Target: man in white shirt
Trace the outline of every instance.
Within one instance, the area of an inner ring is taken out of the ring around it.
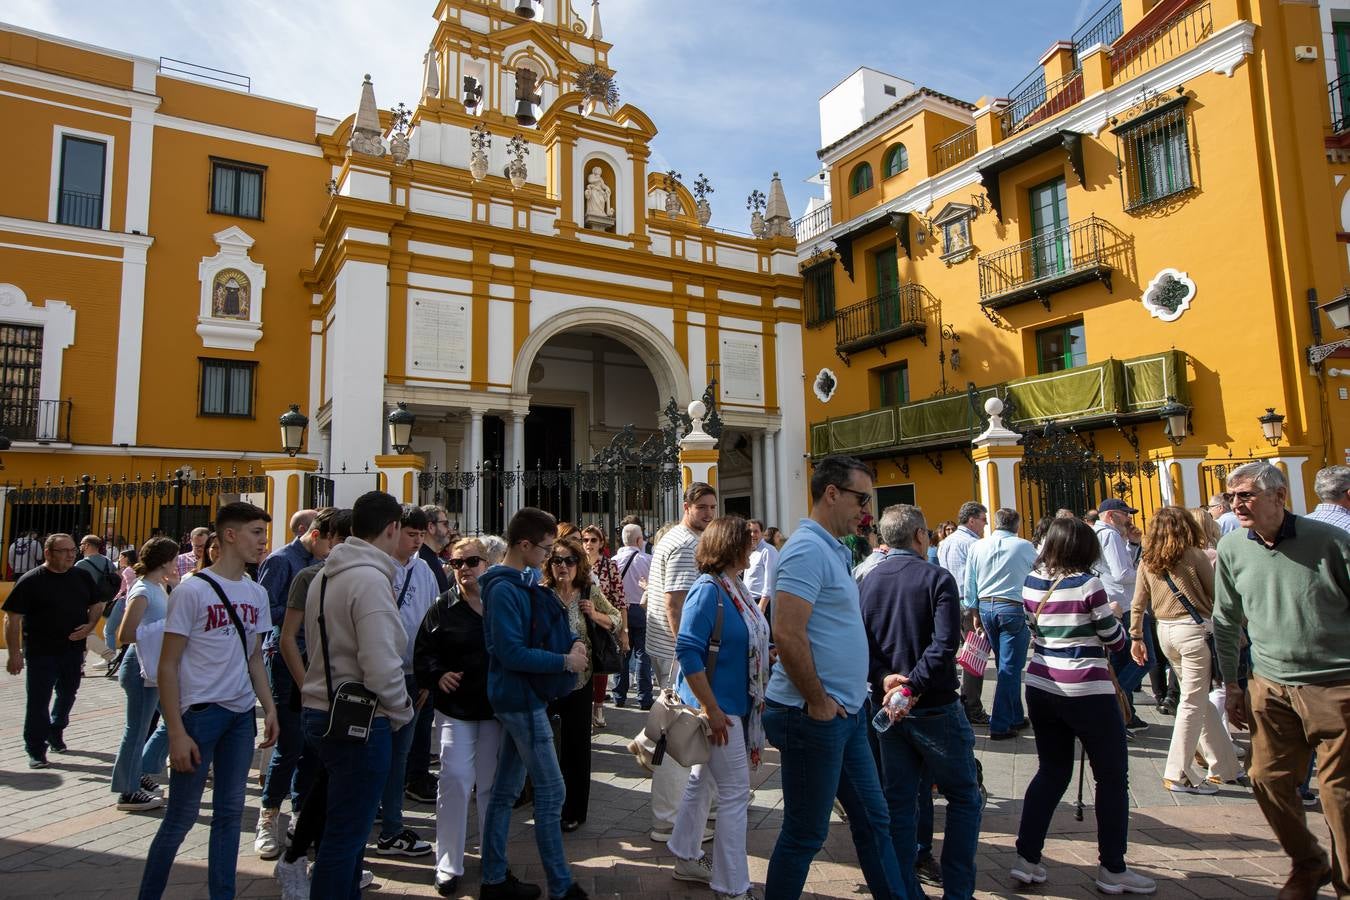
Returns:
[[[622,546],[614,556],[614,562],[619,571],[624,595],[629,636],[629,646],[613,692],[613,701],[620,709],[625,705],[629,686],[631,662],[636,659],[638,664],[637,689],[640,709],[649,710],[653,701],[652,692],[653,674],[646,648],[647,626],[646,622],[645,591],[649,576],[652,557],[643,550],[645,538],[641,525],[631,522],[624,525],[621,534]]]
[[[17,580],[29,571],[41,565],[43,561],[43,551],[42,546],[36,539],[36,532],[29,531],[19,536],[11,545],[8,552],[8,560],[13,579]]]
[[[1211,497],[1209,503],[1209,511],[1219,525],[1221,535],[1225,535],[1234,530],[1238,530],[1241,526],[1237,516],[1232,510],[1229,502],[1223,494],[1216,494]]]
[[[987,522],[987,508],[976,501],[967,501],[958,509],[958,528],[938,545],[938,564],[952,574],[965,608],[966,564],[971,547],[982,538]],[[967,717],[972,725],[988,724],[989,718],[982,704],[983,677],[977,678],[962,668],[961,675],[961,698]],[[962,624],[963,635],[976,628],[979,621],[978,608],[963,613]]]
[[[1102,583],[1113,611],[1127,630],[1130,626],[1129,609],[1134,593],[1137,574],[1135,561],[1124,536],[1132,523],[1131,517],[1139,511],[1117,498],[1108,498],[1098,505],[1099,520],[1092,526],[1101,547],[1101,557],[1095,570]],[[1146,645],[1150,663],[1142,667],[1131,659],[1129,653],[1123,651],[1113,656],[1112,663],[1122,690],[1131,701],[1131,717],[1126,727],[1130,732],[1146,730],[1147,726],[1133,711],[1132,695],[1140,686],[1156,658],[1156,652],[1147,640],[1148,628],[1145,624]]]
[[[1314,481],[1314,490],[1320,501],[1316,508],[1306,517],[1334,525],[1346,531],[1350,531],[1350,466],[1334,465],[1322,469],[1316,475]]]
[[[758,603],[762,612],[767,616],[769,612],[769,604],[773,591],[779,551],[763,538],[764,525],[760,520],[752,519],[748,522],[751,533],[751,541],[753,548],[744,580],[751,597]]]
[[[261,654],[261,637],[272,629],[267,591],[247,577],[245,565],[258,563],[266,554],[268,514],[251,504],[235,502],[222,506],[215,521],[220,550],[216,563],[178,586],[169,600],[158,672],[160,706],[169,737],[172,774],[167,810],[147,855],[139,896],[154,899],[163,895],[175,856],[199,814],[208,768],[214,772],[208,881],[212,895],[233,896],[246,781],[252,760],[256,730],[255,701],[262,704],[265,713],[263,749],[273,745],[280,730]]]

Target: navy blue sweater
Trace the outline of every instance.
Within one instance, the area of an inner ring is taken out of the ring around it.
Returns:
[[[961,642],[961,610],[957,586],[951,574],[910,552],[893,551],[866,575],[860,587],[860,604],[869,644],[869,675],[874,703],[879,704],[883,698],[882,683],[885,676],[896,672],[909,678],[911,689],[917,697],[916,707],[936,707],[956,701],[960,689],[954,658]]]

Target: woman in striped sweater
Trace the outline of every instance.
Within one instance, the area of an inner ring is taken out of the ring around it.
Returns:
[[[1124,648],[1126,634],[1113,614],[1102,583],[1091,573],[1101,551],[1092,529],[1076,518],[1059,518],[1050,524],[1035,566],[1024,586],[1024,604],[1032,633],[1032,656],[1025,678],[1027,711],[1034,729],[1039,767],[1027,789],[1017,840],[1017,858],[1009,874],[1024,884],[1044,883],[1048,874],[1040,859],[1050,821],[1072,778],[1076,741],[1081,741],[1091,763],[1096,786],[1099,862],[1095,885],[1106,894],[1150,894],[1157,888],[1153,881],[1128,869],[1125,864],[1128,813],[1126,731],[1107,654]]]

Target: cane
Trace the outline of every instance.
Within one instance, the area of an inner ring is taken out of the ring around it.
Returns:
[[[1080,743],[1080,754],[1079,767],[1078,790],[1077,799],[1074,816],[1076,821],[1082,822],[1084,817],[1084,803],[1083,799],[1084,785],[1085,751],[1085,747]]]

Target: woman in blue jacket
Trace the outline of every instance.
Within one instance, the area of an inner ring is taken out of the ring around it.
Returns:
[[[668,847],[676,858],[674,878],[709,883],[718,900],[752,897],[746,850],[747,814],[750,794],[749,769],[758,765],[764,742],[761,714],[769,675],[769,625],[738,576],[747,568],[753,547],[748,522],[737,516],[724,516],[713,521],[704,531],[696,550],[696,563],[702,573],[688,592],[681,612],[675,650],[681,671],[675,687],[686,704],[701,709],[711,729],[711,757],[707,764],[693,766]],[[701,844],[714,789],[719,803],[712,862],[702,853]],[[713,639],[720,630],[720,650],[712,653]]]

